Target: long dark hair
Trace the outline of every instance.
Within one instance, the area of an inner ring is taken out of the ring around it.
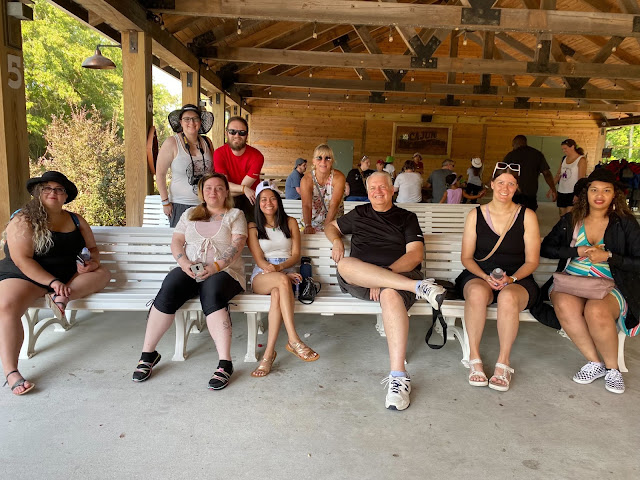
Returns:
[[[274,194],[278,206],[275,218],[275,222],[277,226],[284,234],[286,238],[291,238],[291,232],[288,225],[288,220],[289,216],[285,212],[282,200],[279,194],[275,190],[264,188],[256,198],[254,208],[254,217],[258,234],[258,239],[269,239],[265,228],[266,218],[260,207],[259,203],[260,197],[264,191],[271,190]]]
[[[613,183],[614,192],[614,196],[607,212],[607,216],[617,215],[622,216],[634,216],[627,204],[625,192],[617,185]],[[583,188],[572,211],[572,223],[574,227],[585,219],[590,214],[590,209],[588,201],[588,191],[591,184],[590,182],[585,188]]]

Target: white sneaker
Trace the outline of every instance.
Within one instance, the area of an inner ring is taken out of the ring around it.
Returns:
[[[591,362],[587,362],[573,377],[573,381],[580,384],[589,384],[593,382],[593,381],[606,375],[607,371],[603,363]]]
[[[435,283],[434,278],[428,278],[421,281],[418,287],[418,292],[416,296],[419,299],[427,300],[435,310],[440,310],[442,304],[445,298],[446,290],[445,288]]]
[[[606,373],[605,380],[605,386],[606,390],[613,393],[622,394],[625,390],[625,386],[624,381],[622,375],[620,371],[616,369],[611,369]]]
[[[408,376],[404,377],[394,377],[390,375],[381,381],[382,384],[388,384],[388,390],[385,401],[385,408],[392,410],[405,410],[410,404],[410,394],[411,388],[410,379]]]

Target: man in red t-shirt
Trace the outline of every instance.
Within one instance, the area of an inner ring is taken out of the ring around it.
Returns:
[[[246,140],[248,133],[248,124],[245,119],[239,116],[234,116],[229,119],[227,126],[227,143],[215,150],[213,156],[214,170],[225,175],[229,182],[231,195],[234,199],[235,207],[241,209],[245,214],[247,221],[253,221],[254,213],[255,191],[264,161],[263,155],[256,149],[246,144]]]

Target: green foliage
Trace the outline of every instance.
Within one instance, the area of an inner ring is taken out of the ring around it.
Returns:
[[[88,107],[94,105],[107,118],[111,118],[115,112],[122,112],[122,62],[120,49],[114,48],[105,49],[104,54],[116,64],[116,70],[90,70],[81,67],[83,60],[93,54],[97,43],[109,44],[113,43],[105,39],[64,12],[52,6],[44,0],[36,0],[34,11],[34,22],[23,22],[23,46],[30,158],[37,158],[43,155],[46,147],[43,135],[53,116],[70,115],[72,105]],[[122,125],[122,116],[117,122]]]
[[[153,119],[158,139],[160,144],[167,138],[173,134],[167,118],[169,113],[174,110],[181,107],[180,102],[181,98],[177,95],[172,95],[163,84],[153,84],[153,94],[154,110]]]
[[[115,113],[111,120],[106,121],[96,107],[71,107],[69,114],[54,116],[52,121],[45,131],[47,146],[46,154],[40,158],[32,170],[32,174],[38,174],[45,170],[56,170],[62,172],[78,186],[79,194],[70,206],[71,210],[82,215],[90,225],[125,225],[125,215],[124,145],[120,136]]]
[[[612,155],[610,160],[619,160],[624,158],[632,162],[640,162],[640,127],[634,125],[616,128],[612,128],[607,130],[605,146],[612,148]],[[631,147],[631,154],[628,152]]]

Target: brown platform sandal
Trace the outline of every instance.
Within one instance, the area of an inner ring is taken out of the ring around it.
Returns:
[[[275,350],[272,356],[269,360],[264,356],[259,365],[252,373],[251,371],[251,376],[256,377],[263,377],[269,374],[272,368],[273,363],[277,357],[277,353]]]
[[[295,355],[305,362],[310,362],[315,361],[319,359],[319,355],[309,347],[301,341],[292,344],[287,342],[286,349]]]

